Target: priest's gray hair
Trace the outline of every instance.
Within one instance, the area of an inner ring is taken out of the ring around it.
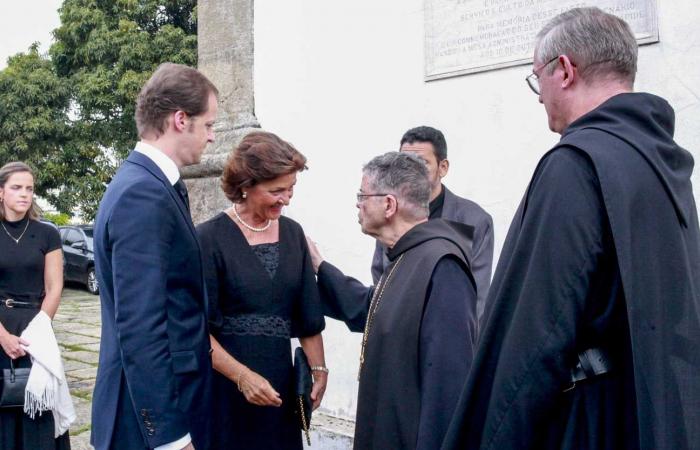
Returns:
[[[583,80],[592,81],[611,78],[633,85],[637,70],[638,45],[628,24],[623,20],[596,7],[575,8],[562,13],[550,20],[536,36],[536,64],[543,64],[560,55],[567,55],[578,68]],[[552,65],[548,70],[552,73],[556,66]]]
[[[375,157],[363,167],[363,173],[367,178],[369,186],[374,193],[380,193],[393,194],[399,202],[399,210],[404,213],[410,218],[415,220],[426,219],[428,216],[431,188],[427,166],[423,160],[411,153],[394,151]]]

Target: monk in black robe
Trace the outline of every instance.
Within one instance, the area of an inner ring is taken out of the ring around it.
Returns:
[[[562,135],[560,142],[541,159],[510,228],[492,285],[474,364],[442,448],[447,449],[697,449],[700,444],[700,236],[690,177],[693,166],[692,156],[673,141],[674,112],[666,101],[654,95],[631,93],[636,69],[637,44],[625,22],[596,8],[573,9],[553,19],[538,35],[533,74],[528,80],[547,110],[550,128]]]
[[[361,190],[358,196],[359,217],[363,232],[378,238],[388,249],[389,264],[375,287],[366,287],[323,260],[311,241],[312,263],[316,269],[325,314],[345,322],[351,331],[364,332],[360,361],[359,392],[354,445],[354,449],[410,449],[431,450],[439,447],[453,413],[463,381],[469,370],[476,333],[476,287],[469,265],[471,227],[438,219],[427,222],[430,189],[425,164],[412,154],[392,152],[376,158],[365,166]]]

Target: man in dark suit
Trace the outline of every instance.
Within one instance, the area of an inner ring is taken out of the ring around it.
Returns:
[[[488,291],[491,277],[494,242],[492,217],[473,201],[457,196],[444,186],[440,180],[447,175],[449,168],[446,141],[441,131],[428,126],[420,126],[409,130],[403,136],[400,143],[400,151],[413,153],[423,159],[428,167],[431,186],[429,210],[429,219],[440,218],[465,224],[471,226],[474,230],[471,258],[471,269],[477,285],[477,317],[481,316]],[[388,264],[385,247],[377,240],[371,271],[374,283],[378,282],[379,278]]]
[[[92,444],[98,449],[208,449],[209,385],[211,374],[204,288],[199,246],[190,216],[186,189],[179,175],[179,168],[198,163],[207,144],[214,141],[213,126],[217,112],[217,88],[194,68],[168,63],[160,66],[142,89],[137,101],[136,120],[140,141],[112,180],[101,202],[95,225],[95,257],[102,304],[102,330],[99,366],[93,399]]]

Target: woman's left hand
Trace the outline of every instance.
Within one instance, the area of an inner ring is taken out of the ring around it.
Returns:
[[[325,393],[328,378],[328,374],[324,372],[320,371],[313,371],[313,379],[314,381],[311,394],[311,398],[313,402],[312,409],[315,410],[320,406],[322,400]]]

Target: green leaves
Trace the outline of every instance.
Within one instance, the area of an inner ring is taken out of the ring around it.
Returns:
[[[37,168],[37,193],[46,199],[61,212],[71,214],[78,208],[86,220],[92,220],[104,189],[118,166],[132,148],[137,139],[136,127],[133,120],[136,97],[141,87],[159,64],[168,61],[195,66],[197,58],[196,0],[155,1],[148,0],[65,0],[59,11],[62,24],[53,32],[55,41],[47,55],[39,55],[36,43],[27,52],[10,58],[7,69],[0,71],[0,162],[23,160]]]
[[[53,168],[55,161],[61,158],[61,148],[69,140],[70,130],[67,117],[70,94],[68,81],[57,76],[50,61],[38,53],[37,46],[33,45],[26,54],[18,54],[9,59],[7,68],[0,72],[0,160],[3,164],[13,160],[21,160],[30,164],[41,174],[47,169]],[[42,194],[60,186],[58,174],[50,173],[37,179],[37,191]]]

